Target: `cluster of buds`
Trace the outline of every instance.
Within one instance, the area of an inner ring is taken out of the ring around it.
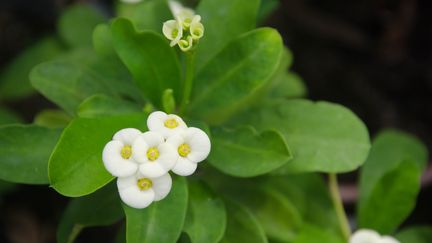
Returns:
[[[178,45],[181,50],[185,52],[191,50],[196,43],[198,43],[199,39],[203,37],[204,33],[204,27],[201,21],[201,15],[196,15],[194,11],[181,5],[180,3],[173,1],[169,1],[170,8],[175,18],[175,19],[164,22],[162,30],[166,38],[170,41],[170,45],[173,46]]]
[[[117,182],[120,197],[124,203],[131,207],[138,208],[144,208],[150,205],[154,201],[158,201],[166,197],[171,189],[172,181],[169,171],[181,176],[188,176],[194,173],[197,168],[198,163],[206,159],[210,151],[211,146],[209,138],[205,132],[195,127],[187,127],[186,123],[177,115],[156,111],[149,115],[147,122],[149,131],[142,132],[134,128],[126,128],[121,130],[114,134],[112,141],[108,142],[104,148],[102,155],[102,159],[105,167],[113,176],[118,177]]]

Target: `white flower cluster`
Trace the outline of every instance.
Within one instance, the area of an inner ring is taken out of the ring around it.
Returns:
[[[165,37],[171,41],[170,44],[172,46],[178,45],[181,50],[185,52],[191,50],[194,44],[198,42],[200,38],[202,38],[204,34],[204,27],[201,21],[201,16],[195,14],[195,12],[191,9],[183,7],[180,3],[173,1],[169,1],[169,5],[172,12],[176,20],[169,20],[164,22],[162,30]]]
[[[179,116],[159,111],[150,114],[147,121],[148,131],[143,133],[137,129],[133,128],[126,128],[119,131],[113,136],[113,140],[106,144],[103,151],[102,157],[105,168],[114,176],[118,177],[117,184],[120,196],[123,202],[128,205],[135,208],[144,208],[150,205],[154,201],[158,201],[166,197],[171,189],[172,180],[169,171],[181,176],[187,176],[193,174],[197,168],[197,163],[206,159],[210,151],[211,146],[209,138],[205,132],[197,128],[187,126]]]
[[[372,230],[368,229],[361,229],[357,231],[351,236],[349,243],[400,243],[399,241],[394,238],[390,236],[382,236],[380,235],[376,232]]]

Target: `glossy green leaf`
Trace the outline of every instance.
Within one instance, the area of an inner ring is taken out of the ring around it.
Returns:
[[[432,238],[432,226],[415,226],[404,229],[396,234],[396,238],[402,243],[430,243]]]
[[[285,73],[278,78],[278,83],[274,86],[269,94],[269,98],[301,98],[306,96],[307,94],[307,89],[303,81],[300,76],[295,73],[291,72],[287,72],[289,73]]]
[[[189,204],[186,218],[183,230],[187,233],[192,243],[216,243],[220,241],[224,234],[226,225],[226,213],[224,204],[222,200],[212,192],[210,188],[201,182],[189,182]]]
[[[38,91],[72,115],[76,113],[76,109],[81,102],[88,97],[95,94],[104,94],[112,96],[124,96],[136,98],[140,96],[130,79],[130,76],[121,64],[119,65],[112,60],[99,57],[93,52],[89,50],[77,50],[59,60],[43,63],[33,68],[30,77],[32,84]]]
[[[174,90],[174,96],[178,102],[180,96],[180,91],[181,71],[179,62],[174,49],[170,47],[167,40],[160,35],[153,32],[145,32],[137,33],[131,22],[125,19],[117,19],[112,23],[111,28],[113,38],[114,46],[120,58],[130,71],[138,85],[147,98],[157,107],[161,107],[163,90],[170,89]]]
[[[49,157],[61,134],[61,130],[57,129],[51,129],[34,125],[8,125],[0,127],[0,179],[12,182],[28,184],[48,184],[48,175],[47,170]]]
[[[111,140],[113,135],[118,131],[124,128],[133,127],[138,129],[145,130],[147,115],[143,113],[133,115],[108,117],[104,118],[75,118],[64,131],[49,161],[49,178],[52,187],[62,195],[73,197],[77,197],[89,194],[95,191],[111,181],[114,177],[106,171],[102,161],[102,152],[105,145]]]
[[[179,237],[185,220],[188,200],[188,191],[186,179],[182,177],[175,176],[173,179],[172,188],[168,196],[161,201],[155,202],[147,208],[143,209],[136,209],[123,205],[126,216],[126,238],[128,243],[151,243],[156,242],[175,243]]]
[[[427,148],[415,137],[406,133],[394,130],[386,130],[377,135],[373,142],[370,153],[364,165],[361,170],[360,183],[360,205],[363,200],[368,200],[369,196],[376,184],[385,174],[398,166],[398,164],[405,160],[415,161],[421,170],[425,167],[427,160]]]
[[[420,180],[421,172],[416,162],[411,160],[402,161],[399,166],[383,175],[379,181],[377,181],[367,200],[363,200],[360,202],[358,214],[358,223],[360,228],[366,228],[373,229],[383,234],[390,234],[405,220],[414,208],[415,206],[417,196],[420,190]]]
[[[132,102],[111,97],[104,95],[95,95],[88,98],[82,102],[78,108],[77,112],[79,117],[93,118],[108,116],[122,115],[140,112],[141,111],[140,107],[136,104]]]
[[[58,30],[59,34],[62,38],[69,46],[74,47],[79,47],[86,46],[90,47],[92,44],[92,35],[94,27],[98,24],[105,22],[106,18],[95,8],[89,5],[77,4],[68,8],[61,16],[58,23]]]
[[[292,243],[317,243],[318,238],[319,239],[319,243],[345,243],[345,242],[342,238],[337,235],[334,234],[334,232],[330,231],[317,227],[313,225],[306,225],[296,238]]]
[[[196,77],[192,94],[192,101],[189,108],[190,114],[206,121],[211,124],[219,124],[256,99],[256,95],[261,94],[271,80],[273,74],[279,66],[280,58],[282,54],[282,41],[280,36],[276,30],[269,28],[261,28],[242,35],[231,42],[200,71]]]
[[[140,31],[149,30],[161,33],[162,29],[163,22],[174,18],[168,6],[167,1],[161,0],[147,0],[141,2],[137,4],[133,4],[123,3],[118,4],[118,16],[128,18],[134,25],[136,29]]]
[[[12,111],[3,107],[0,107],[0,127],[1,125],[12,124],[21,123],[24,121],[19,116]]]
[[[227,226],[226,231],[221,243],[237,243],[241,242],[256,243],[264,243],[268,242],[263,229],[256,217],[245,207],[238,203],[231,201],[226,201],[227,215]]]
[[[124,215],[118,194],[116,183],[110,183],[110,184],[87,196],[74,199],[69,203],[60,221],[57,232],[57,242],[62,243],[69,243],[73,242],[83,228],[95,226],[105,226],[110,225],[120,220]]]
[[[61,44],[55,38],[50,37],[44,38],[26,49],[10,62],[0,74],[0,99],[18,99],[32,94],[34,90],[30,84],[29,77],[28,77],[31,70],[34,66],[42,62],[47,61],[60,54],[62,50]]]
[[[362,121],[350,110],[340,105],[327,102],[314,102],[306,100],[283,100],[274,102],[263,104],[255,109],[240,114],[232,120],[239,124],[249,124],[255,127],[259,130],[274,129],[282,133],[286,140],[293,154],[293,160],[274,172],[281,174],[313,171],[326,172],[346,172],[354,170],[364,163],[368,154],[370,146],[369,135],[366,127]]]
[[[111,33],[110,28],[108,24],[98,24],[94,29],[92,37],[93,42],[93,46],[95,50],[95,52],[99,54],[99,55],[108,56],[115,56],[116,54],[113,46]]]
[[[44,110],[37,114],[34,120],[34,124],[41,126],[52,128],[63,128],[67,126],[68,124],[72,119],[72,117],[60,110],[46,109],[48,110]]]
[[[268,17],[270,15],[278,8],[280,4],[279,0],[261,0],[260,6],[258,11],[257,18],[258,22],[260,23],[266,20]]]
[[[204,37],[200,41],[198,47],[196,60],[197,70],[199,70],[207,64],[218,52],[224,48],[227,43],[241,34],[251,30],[255,28],[256,24],[257,13],[259,5],[259,0],[202,0],[197,8],[197,12],[201,15],[203,24],[205,27]]]
[[[244,127],[236,130],[216,129],[212,129],[212,150],[208,159],[211,164],[224,173],[235,176],[244,177],[250,177],[264,174],[276,169],[287,163],[291,158],[291,153],[283,137],[278,132],[270,130],[258,134],[252,127]]]
[[[329,195],[328,189],[326,184],[320,175],[311,173],[307,174],[294,174],[287,176],[273,176],[266,179],[260,186],[263,188],[270,188],[285,196],[294,206],[299,212],[305,225],[314,225],[326,230],[340,235],[339,223],[337,219],[335,210]]]

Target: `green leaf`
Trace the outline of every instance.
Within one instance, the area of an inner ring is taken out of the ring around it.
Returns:
[[[47,172],[48,162],[51,153],[61,134],[61,130],[57,129],[52,129],[41,127],[34,125],[9,125],[0,127],[0,179],[12,182],[28,184],[48,184],[48,176]]]
[[[139,106],[132,102],[111,97],[104,95],[95,95],[88,98],[82,102],[78,108],[77,113],[79,117],[92,118],[103,117],[110,116],[123,115],[140,112],[141,110]]]
[[[4,107],[0,107],[0,126],[3,125],[17,123],[21,123],[24,121],[19,116],[12,111]]]
[[[341,238],[334,234],[334,232],[330,231],[317,227],[313,225],[306,225],[303,229],[299,234],[297,238],[293,241],[291,242],[296,243],[316,243],[319,238],[319,243],[344,243],[345,241],[341,239]]]
[[[280,36],[276,30],[269,28],[261,28],[242,35],[231,42],[199,72],[195,80],[192,96],[192,102],[189,108],[190,114],[206,121],[211,124],[219,124],[256,99],[256,95],[261,94],[263,89],[271,82],[271,77],[278,67],[282,51],[282,41]]]
[[[33,68],[30,77],[32,84],[39,92],[58,105],[71,115],[75,114],[76,109],[81,102],[88,97],[95,94],[104,94],[117,97],[122,96],[131,97],[138,100],[140,95],[135,93],[136,89],[131,82],[130,76],[123,67],[112,60],[99,57],[93,52],[89,50],[84,49],[75,51],[59,60],[43,63]]]
[[[151,30],[156,32],[161,33],[162,31],[163,22],[174,18],[172,15],[170,10],[166,1],[156,0],[147,0],[141,2],[138,4],[134,4],[122,3],[118,4],[118,16],[128,18],[134,25],[137,30],[142,31],[147,30]]]
[[[293,98],[301,98],[306,96],[307,94],[307,89],[301,77],[295,73],[291,72],[287,72],[289,73],[285,73],[279,77],[277,83],[272,89],[269,95],[269,98],[284,98],[288,99]]]
[[[415,137],[406,133],[394,130],[386,130],[377,135],[373,142],[369,156],[361,170],[360,181],[360,205],[363,200],[368,200],[370,194],[377,183],[384,175],[398,166],[404,160],[415,161],[421,170],[425,167],[428,155],[427,152],[427,148]]]
[[[310,173],[308,174],[294,174],[287,176],[273,176],[266,179],[265,182],[260,183],[262,188],[270,188],[285,196],[295,207],[300,213],[305,226],[310,225],[314,225],[327,231],[331,231],[335,234],[340,234],[339,224],[334,207],[330,198],[327,186],[319,174],[314,174]]]
[[[270,14],[271,14],[278,8],[280,4],[279,0],[262,0],[260,6],[257,16],[257,21],[260,23],[266,20]]]
[[[94,48],[96,53],[103,56],[115,56],[116,54],[113,46],[111,33],[110,28],[108,24],[98,24],[94,29],[92,37],[93,43]]]
[[[360,119],[348,109],[340,105],[327,102],[313,102],[306,100],[292,100],[286,101],[282,100],[261,105],[257,108],[240,114],[232,120],[239,124],[249,124],[255,127],[259,130],[275,129],[282,133],[286,140],[293,154],[293,160],[274,172],[280,174],[317,171],[320,172],[330,172],[335,173],[353,171],[365,162],[370,146],[369,135],[366,127]]]
[[[72,117],[60,110],[46,109],[48,110],[44,110],[37,114],[37,115],[34,120],[34,124],[50,128],[63,128],[67,126],[68,124],[72,119]]]
[[[197,8],[197,12],[201,15],[203,24],[205,27],[204,37],[200,41],[197,48],[197,55],[196,60],[197,70],[199,70],[207,64],[219,51],[223,49],[228,42],[240,35],[255,28],[256,24],[257,13],[259,6],[259,0],[202,0]]]
[[[98,24],[105,22],[106,18],[95,8],[89,5],[77,4],[68,8],[62,15],[59,20],[58,25],[58,32],[61,37],[69,46],[74,47],[79,47],[86,46],[90,47],[92,44],[92,35],[94,27]]]
[[[130,71],[138,85],[147,98],[152,101],[156,107],[161,108],[161,99],[163,91],[171,88],[174,92],[174,96],[179,102],[180,94],[181,71],[179,61],[173,48],[169,46],[168,41],[158,34],[151,32],[145,32],[137,33],[134,28],[131,22],[125,19],[117,19],[112,23],[111,28],[113,38],[114,46],[120,58]]]
[[[238,203],[231,201],[226,201],[227,213],[227,226],[226,231],[221,243],[237,243],[241,242],[254,243],[264,243],[268,242],[263,229],[255,216],[245,207]]]
[[[49,161],[49,178],[52,187],[62,195],[73,197],[77,197],[89,194],[95,191],[111,181],[114,177],[107,172],[102,161],[102,152],[104,147],[112,138],[115,133],[123,128],[132,127],[143,130],[146,130],[146,122],[147,114],[134,114],[136,115],[105,117],[107,118],[75,118],[64,131]]]
[[[429,243],[432,238],[432,226],[415,226],[408,228],[404,229],[398,233],[396,234],[396,238],[402,242],[400,243]]]
[[[2,195],[9,192],[14,190],[17,186],[17,184],[12,183],[1,180],[0,181],[0,205],[1,203],[1,199]]]
[[[287,146],[283,137],[277,131],[265,131],[259,134],[251,127],[244,127],[236,130],[216,129],[212,129],[212,151],[208,159],[211,164],[221,171],[227,174],[240,177],[250,177],[264,174],[282,166],[291,159],[291,153]]]
[[[367,200],[360,201],[358,215],[358,223],[360,228],[366,228],[373,229],[383,234],[390,234],[407,218],[415,206],[417,196],[420,190],[420,180],[421,172],[416,162],[412,160],[407,160],[402,162],[399,166],[383,175],[380,180],[376,183]]]
[[[154,242],[175,243],[179,237],[181,233],[186,215],[188,196],[188,191],[186,179],[182,177],[175,176],[173,180],[171,192],[165,199],[155,202],[147,208],[143,209],[137,209],[122,205],[126,215],[126,238],[128,243],[139,243],[146,242],[150,243]]]
[[[120,220],[124,216],[117,190],[116,183],[110,183],[110,184],[87,196],[74,199],[69,203],[60,221],[57,232],[57,242],[62,243],[72,243],[84,227],[103,226],[110,225]]]
[[[213,193],[207,185],[201,182],[189,182],[189,204],[186,218],[183,230],[187,233],[192,243],[216,243],[220,241],[224,234],[226,226],[226,210],[223,201]]]
[[[61,45],[55,38],[50,37],[42,39],[22,52],[10,63],[6,67],[0,74],[0,96],[2,100],[13,100],[28,96],[34,92],[34,90],[30,84],[29,77],[28,77],[31,70],[34,66],[44,61],[47,61],[60,54],[63,51]]]

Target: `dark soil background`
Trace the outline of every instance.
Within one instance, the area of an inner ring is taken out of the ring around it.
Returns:
[[[281,6],[266,20],[265,24],[277,28],[283,36],[286,44],[294,54],[293,70],[302,76],[309,89],[309,98],[316,100],[326,100],[340,103],[350,108],[364,120],[372,135],[384,128],[393,127],[412,133],[420,138],[431,148],[432,142],[432,2],[427,0],[375,0],[353,1],[331,0],[324,1],[314,0],[281,0]],[[45,186],[20,186],[18,190],[7,195],[0,204],[0,242],[55,242],[55,227],[67,200]],[[57,17],[66,6],[77,1],[55,0],[0,0],[0,70],[22,50],[40,38],[55,31]],[[421,224],[432,224],[432,196],[431,173],[424,177],[423,187],[414,214],[407,220],[406,225]],[[6,104],[20,114],[29,122],[41,107],[53,106],[41,96],[36,95],[25,100]],[[115,235],[112,228],[85,229],[77,242],[110,242]],[[355,188],[350,185],[356,181],[357,174],[351,173],[342,176],[344,197],[347,202],[349,211],[353,212],[353,203],[356,197]],[[84,1],[97,4],[109,13],[112,8],[112,1]]]

